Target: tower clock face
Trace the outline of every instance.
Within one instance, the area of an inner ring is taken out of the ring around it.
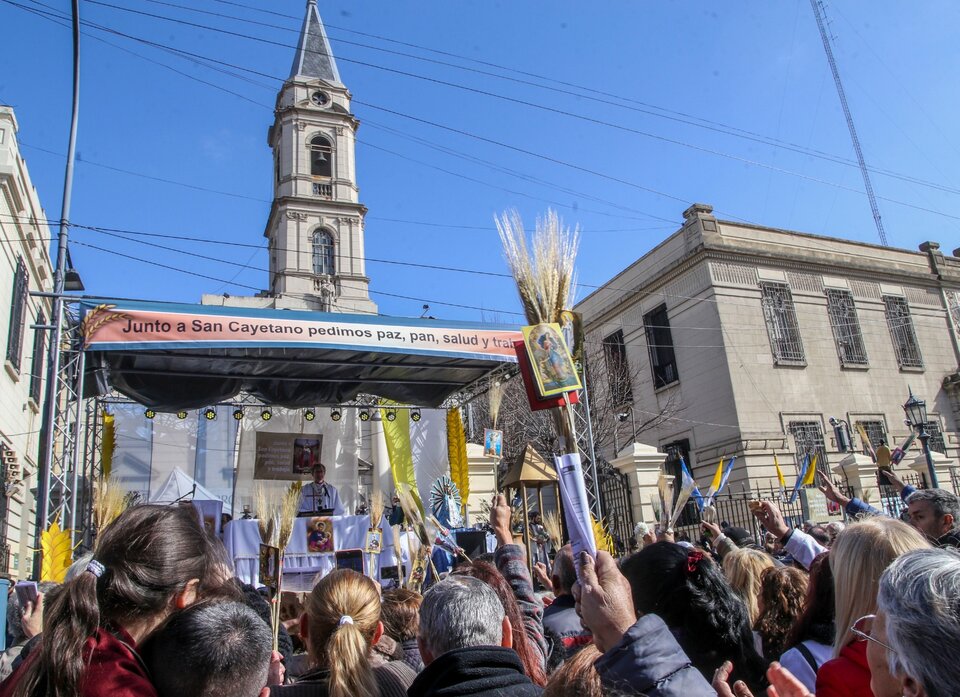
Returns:
[[[318,106],[322,106],[328,103],[329,99],[328,95],[321,91],[314,91],[311,96],[311,102]]]

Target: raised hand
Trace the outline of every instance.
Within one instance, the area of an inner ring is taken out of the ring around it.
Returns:
[[[603,653],[617,645],[625,633],[637,620],[633,603],[630,584],[620,571],[613,557],[608,552],[598,551],[596,561],[587,553],[581,553],[580,580],[574,584],[573,592],[578,613],[584,627],[592,632],[595,646]]]

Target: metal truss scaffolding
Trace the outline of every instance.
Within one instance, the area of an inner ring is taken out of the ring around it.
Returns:
[[[84,524],[89,515],[80,512],[80,507],[89,508],[89,501],[80,501],[81,476],[79,459],[81,452],[79,445],[85,429],[86,414],[83,409],[82,388],[84,369],[84,356],[79,319],[68,302],[61,302],[63,315],[59,323],[54,321],[48,378],[46,410],[41,438],[40,467],[38,473],[36,530],[36,540],[40,539],[41,533],[56,521],[62,528],[74,531],[74,542],[79,541],[83,531],[78,529],[78,523]],[[39,566],[35,564],[34,574],[39,575]]]

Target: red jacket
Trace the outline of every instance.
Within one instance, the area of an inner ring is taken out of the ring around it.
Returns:
[[[84,648],[84,656],[90,660],[81,678],[81,689],[78,697],[157,697],[157,694],[137,653],[135,641],[121,628],[112,634],[101,627],[94,636],[88,639]],[[14,688],[27,666],[38,660],[39,646],[23,662],[13,674],[0,684],[0,697],[11,697]]]
[[[840,656],[823,664],[817,673],[816,682],[816,697],[873,697],[870,685],[870,672],[866,656],[867,641],[855,640],[841,650]]]

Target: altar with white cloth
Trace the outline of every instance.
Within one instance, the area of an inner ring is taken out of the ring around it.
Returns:
[[[294,592],[309,592],[319,578],[336,568],[335,553],[308,552],[307,525],[310,518],[302,517],[294,519],[294,526],[284,557],[283,590]],[[259,555],[261,540],[257,519],[239,519],[226,524],[223,529],[224,544],[234,564],[236,576],[243,582],[259,587]],[[331,516],[335,552],[347,550],[365,550],[371,517],[364,515],[348,516]],[[371,555],[363,552],[364,573],[379,580],[381,567],[397,566],[388,519],[382,518],[380,526],[382,537],[382,553]]]

